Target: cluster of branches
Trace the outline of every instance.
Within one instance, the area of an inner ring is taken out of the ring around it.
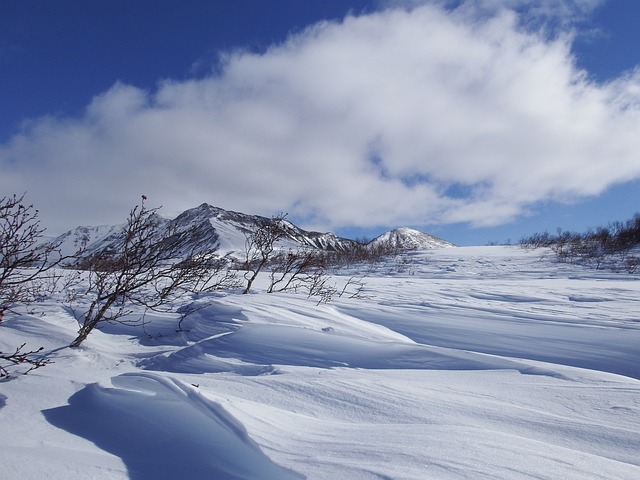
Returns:
[[[272,258],[276,251],[276,245],[279,240],[286,237],[287,231],[285,220],[287,214],[281,214],[267,220],[261,225],[246,235],[245,248],[245,259],[242,267],[245,271],[244,277],[246,281],[246,285],[242,294],[248,294],[251,290],[253,284],[260,272],[272,262]]]
[[[332,252],[320,251],[311,249],[295,250],[289,250],[276,254],[269,266],[269,285],[267,289],[268,293],[288,291],[307,293],[308,298],[314,297],[318,299],[318,303],[329,303],[333,298],[347,296],[351,298],[364,298],[365,278],[368,273],[352,275],[340,286],[337,281],[333,280],[329,272],[336,267],[331,261],[335,258]]]
[[[51,283],[55,282],[57,278],[50,270],[61,260],[58,250],[59,244],[55,243],[42,244],[42,237],[45,230],[40,224],[37,210],[30,204],[24,202],[25,195],[14,195],[0,198],[0,324],[2,323],[6,312],[18,304],[29,304],[45,296]],[[29,371],[43,366],[51,362],[42,359],[39,354],[43,348],[32,350],[25,350],[25,343],[9,352],[0,352],[0,360],[5,363],[0,365],[0,377],[9,377],[8,367],[12,365],[29,365]],[[56,253],[57,261],[50,261]]]
[[[269,270],[269,284],[267,288],[268,293],[288,291],[297,291],[301,289],[305,289],[310,292],[319,289],[318,285],[325,283],[326,259],[322,252],[312,249],[298,249],[278,250],[277,243],[288,236],[286,214],[281,214],[268,220],[246,235],[244,263],[240,266],[245,272],[244,276],[246,283],[243,294],[249,293],[259,273],[264,270]]]
[[[61,260],[59,256],[55,262],[49,261],[54,253],[58,253],[59,243],[42,243],[42,237],[45,229],[39,225],[38,212],[32,205],[24,203],[24,195],[0,198],[0,321],[2,314],[17,304],[28,304],[43,296],[46,290],[47,280],[55,279],[55,275],[45,275]]]
[[[396,255],[405,250],[390,241],[373,244],[366,240],[356,241],[351,247],[344,250],[325,251],[309,248],[278,250],[276,245],[278,241],[286,238],[289,232],[285,214],[281,214],[266,221],[257,228],[246,235],[245,262],[239,267],[244,270],[246,283],[243,293],[249,293],[256,278],[262,270],[269,270],[269,284],[267,288],[268,293],[288,291],[304,291],[311,297],[320,298],[319,302],[327,303],[336,296],[363,297],[364,281],[367,273],[352,276],[340,287],[335,283],[331,283],[329,273],[346,266],[372,265],[392,255]]]
[[[640,271],[640,258],[636,251],[640,246],[640,214],[635,214],[634,217],[624,222],[612,222],[606,227],[600,227],[580,233],[565,231],[559,229],[556,235],[552,235],[547,232],[540,234],[535,234],[521,240],[520,245],[526,248],[538,248],[545,247],[551,249],[557,257],[559,261],[586,265],[598,269],[610,269],[616,271],[624,270],[631,274]]]
[[[25,366],[28,368],[22,373],[26,374],[31,371],[51,363],[52,361],[43,357],[40,352],[45,348],[41,347],[35,350],[25,350],[26,343],[24,343],[11,352],[0,352],[0,360],[6,363],[4,365],[0,364],[0,378],[10,377],[11,373],[9,369],[10,366]]]
[[[391,257],[396,256],[406,251],[403,247],[389,240],[372,244],[367,238],[357,239],[352,247],[343,251],[329,251],[323,252],[324,260],[327,267],[332,267],[338,269],[347,266],[368,265],[379,263]]]

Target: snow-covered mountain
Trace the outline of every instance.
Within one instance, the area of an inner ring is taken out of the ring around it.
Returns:
[[[257,228],[272,220],[266,217],[230,211],[204,203],[199,206],[185,211],[173,219],[167,219],[157,215],[156,220],[160,226],[159,232],[163,234],[170,230],[170,240],[180,251],[191,252],[209,252],[215,250],[222,254],[244,251],[246,235]],[[81,247],[85,248],[87,253],[113,250],[122,240],[122,225],[93,227],[81,226],[67,232],[56,239],[62,242],[62,250],[64,254],[72,254]],[[282,248],[294,248],[303,246],[333,251],[346,251],[355,247],[356,241],[338,237],[332,233],[323,233],[304,230],[285,220],[284,225],[288,236],[279,243]]]
[[[182,252],[209,252],[216,250],[221,254],[244,251],[247,234],[270,221],[267,217],[252,215],[226,210],[204,203],[199,206],[185,211],[172,220],[156,215],[156,220],[160,225],[160,232],[171,231],[170,241]],[[87,253],[114,250],[122,240],[122,226],[105,226],[93,227],[81,226],[62,235],[57,240],[61,241],[64,254],[71,255],[81,247],[85,248]],[[295,248],[306,247],[329,251],[349,251],[359,247],[358,242],[337,236],[329,231],[324,233],[305,230],[285,220],[283,224],[287,232],[286,238],[279,242],[280,248]],[[428,249],[454,246],[452,244],[436,237],[408,228],[400,228],[386,233],[371,241],[368,245],[374,247],[386,242],[405,250]]]
[[[455,245],[447,241],[423,232],[411,228],[401,227],[382,234],[371,241],[368,245],[373,246],[384,244],[390,245],[395,248],[402,250],[424,250],[438,248],[454,247]]]

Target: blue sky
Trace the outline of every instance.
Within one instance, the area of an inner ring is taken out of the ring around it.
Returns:
[[[640,40],[634,20],[640,17],[640,1],[556,0],[380,1],[347,0],[199,1],[19,2],[0,0],[0,192],[4,195],[26,191],[52,234],[77,226],[120,222],[143,192],[169,216],[204,201],[228,209],[268,215],[286,212],[301,226],[352,236],[372,236],[394,227],[410,225],[462,245],[518,240],[523,235],[559,227],[577,230],[628,218],[640,209],[640,72]]]

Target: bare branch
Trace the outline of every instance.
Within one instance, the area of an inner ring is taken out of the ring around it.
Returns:
[[[49,359],[42,358],[39,354],[43,349],[43,346],[36,350],[24,351],[23,350],[27,343],[24,343],[16,348],[14,352],[8,353],[0,352],[0,360],[5,361],[5,365],[0,364],[0,379],[12,376],[9,370],[9,366],[26,365],[30,367],[21,374],[26,374],[31,371],[49,364],[54,363]]]

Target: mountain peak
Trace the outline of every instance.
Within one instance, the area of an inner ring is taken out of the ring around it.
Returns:
[[[409,227],[400,227],[382,234],[370,242],[370,245],[378,245],[382,243],[386,243],[390,244],[394,247],[406,250],[418,250],[453,247],[455,245],[442,239]]]

